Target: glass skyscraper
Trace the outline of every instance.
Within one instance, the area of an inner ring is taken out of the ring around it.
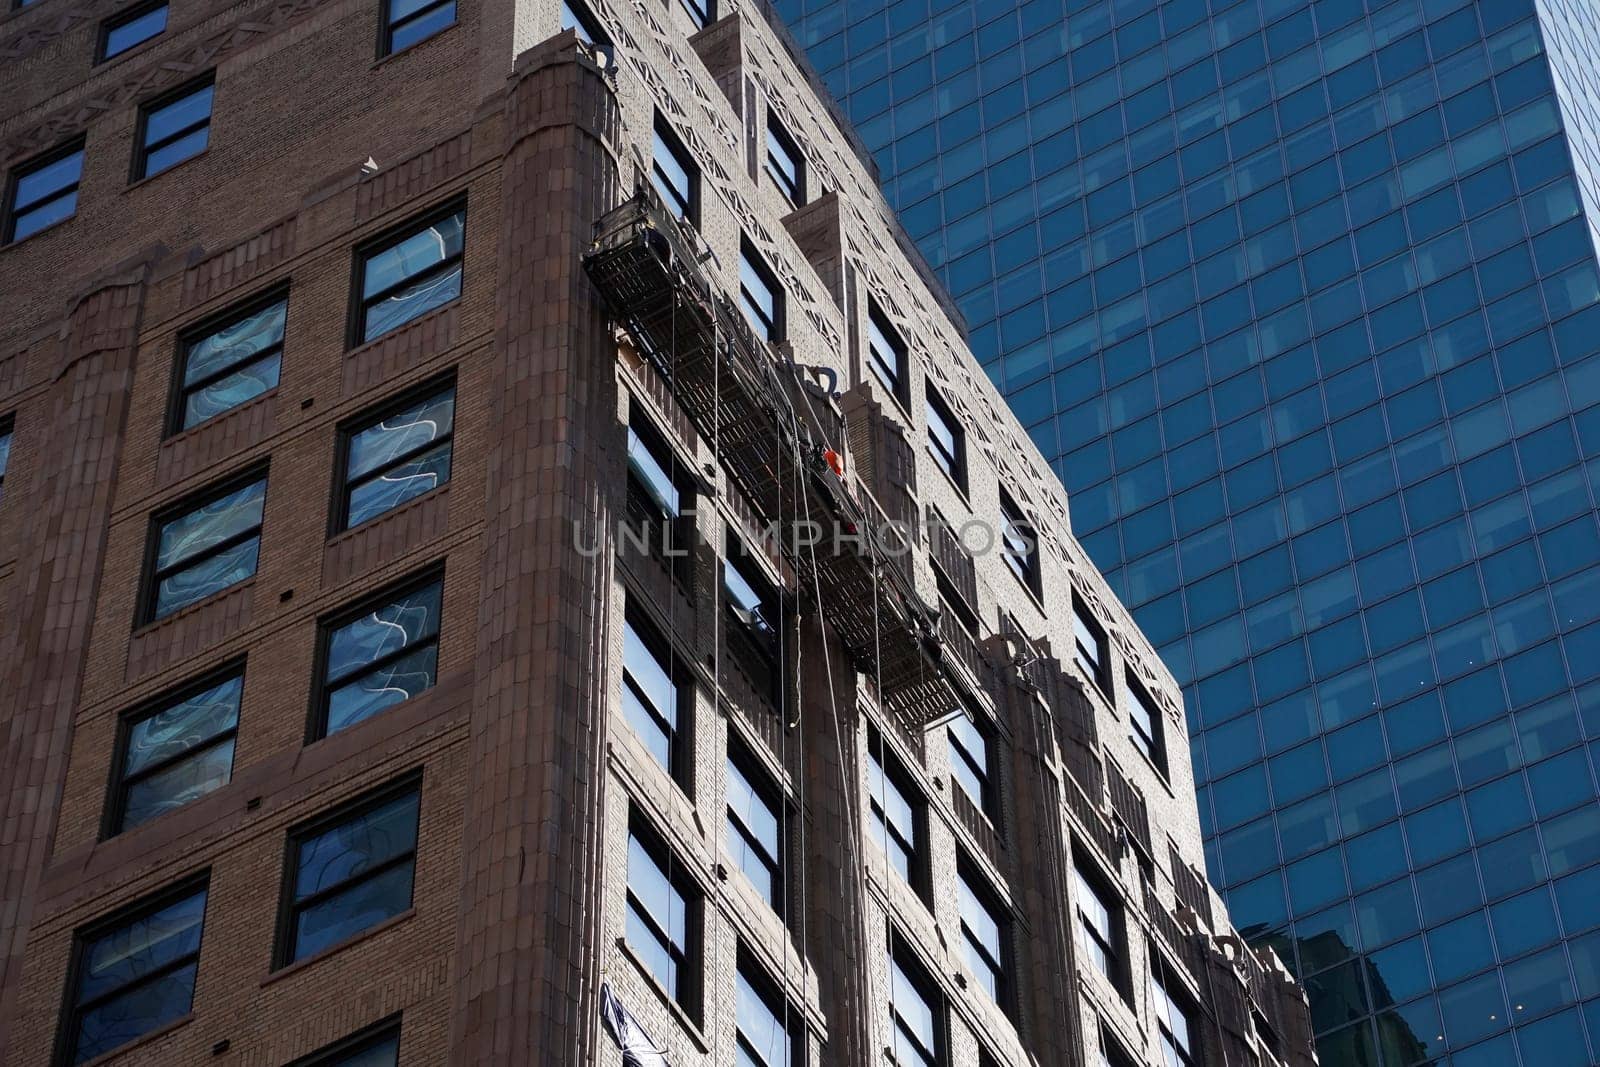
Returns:
[[[969,320],[975,349],[1069,489],[1076,533],[1185,685],[1210,872],[1241,928],[1276,945],[1310,990],[1324,1064],[1560,1067],[1600,1062],[1600,621],[1600,313],[1594,230],[1600,222],[1600,13],[1594,0],[1033,0],[1029,2],[782,0],[778,6],[876,157],[887,196]]]

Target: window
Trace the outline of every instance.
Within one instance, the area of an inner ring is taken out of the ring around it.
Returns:
[[[203,931],[207,891],[203,880],[166,892],[133,908],[129,913],[81,931],[76,938],[64,1021],[61,1031],[58,1063],[77,1064],[96,1058],[190,1013]]]
[[[965,438],[963,427],[931,385],[926,388],[926,409],[928,440],[928,448],[935,461],[964,494],[967,489]]]
[[[909,885],[921,892],[923,887],[921,848],[924,832],[924,816],[920,801],[914,806],[910,798],[916,795],[884,751],[885,744],[880,734],[873,732],[868,739],[867,749],[872,825],[875,842],[886,853],[889,863]]]
[[[420,396],[401,400],[382,415],[368,418],[344,432],[343,483],[340,506],[342,529],[354,528],[448,482],[451,474],[455,389],[453,381],[441,387],[435,383]]]
[[[383,34],[379,55],[383,56],[404,50],[454,25],[457,19],[456,0],[383,0],[385,11]]]
[[[742,243],[740,259],[740,290],[742,310],[752,329],[759,337],[772,343],[783,339],[784,317],[784,294],[775,276],[747,241]]]
[[[83,162],[84,143],[81,138],[17,169],[10,184],[4,230],[4,243],[20,241],[74,215]]]
[[[889,964],[890,980],[891,1059],[899,1067],[938,1067],[945,1062],[945,1023],[942,1003],[933,980],[911,954],[900,938],[891,931]]]
[[[625,932],[626,943],[668,995],[693,1016],[698,1016],[697,975],[697,939],[690,930],[698,898],[681,864],[675,862],[666,843],[636,817],[629,833],[626,893],[627,910]]]
[[[161,618],[252,577],[256,573],[267,481],[263,474],[241,486],[235,483],[221,490],[213,490],[196,502],[185,503],[169,518],[156,518],[151,544],[151,576],[142,619],[146,622]]]
[[[1131,737],[1135,744],[1156,767],[1164,777],[1166,769],[1161,710],[1141,684],[1129,674],[1125,674],[1125,685],[1131,730]]]
[[[171,430],[175,432],[189,429],[236,407],[278,386],[285,333],[287,295],[276,293],[241,310],[230,311],[219,325],[203,327],[181,342],[182,366]]]
[[[1005,910],[983,879],[969,863],[962,862],[958,871],[958,892],[961,928],[965,945],[965,958],[969,968],[993,1001],[1003,1007],[1008,1004],[1009,993],[1007,936],[1009,923],[1004,916]]]
[[[98,61],[102,62],[132,49],[164,32],[168,19],[168,0],[157,0],[157,2],[143,4],[102,24],[98,56]]]
[[[1108,668],[1109,652],[1107,635],[1090,610],[1074,595],[1073,602],[1076,663],[1102,692],[1108,689]]]
[[[870,368],[883,386],[897,399],[904,399],[906,385],[906,352],[904,344],[885,316],[873,305],[869,305],[868,324],[868,360]]]
[[[6,472],[9,464],[9,460],[14,432],[14,423],[11,416],[0,417],[0,503],[4,502],[4,488]]]
[[[1136,1062],[1109,1033],[1102,1029],[1098,1051],[1098,1059],[1096,1067],[1135,1067]]]
[[[562,0],[560,15],[560,27],[561,31],[574,30],[579,40],[589,45],[610,44],[609,40],[587,8],[573,0]]]
[[[386,238],[360,254],[361,295],[353,343],[366,343],[461,296],[464,241],[465,207],[457,207],[430,221],[410,227],[396,237]]]
[[[398,1063],[401,1030],[398,1018],[378,1023],[293,1063],[289,1067],[395,1067]]]
[[[766,141],[767,145],[766,168],[787,200],[796,208],[806,203],[805,178],[805,158],[798,145],[769,109]]]
[[[1000,494],[1000,504],[1002,520],[1002,548],[1005,562],[1024,585],[1037,596],[1040,590],[1037,540],[1032,525],[1027,521],[1019,507],[1002,487]]]
[[[698,220],[700,173],[688,151],[666,120],[658,113],[655,119],[653,138],[652,181],[667,207],[678,218],[693,222]]]
[[[1085,955],[1099,972],[1121,989],[1122,954],[1119,950],[1120,936],[1118,929],[1119,912],[1114,904],[1112,895],[1101,889],[1102,881],[1097,877],[1086,876],[1081,867],[1075,866],[1073,871],[1079,932],[1078,943]]]
[[[388,593],[324,626],[321,653],[323,662],[319,718],[312,736],[317,738],[348,728],[433,687],[436,681],[443,577],[436,572],[401,591]]]
[[[1157,962],[1152,970],[1151,979],[1152,1004],[1157,1023],[1164,1067],[1191,1067],[1199,1061],[1192,1045],[1190,1030],[1192,1015],[1175,1001],[1168,991],[1169,980],[1165,966]]]
[[[806,1063],[802,1041],[805,1030],[803,1013],[788,1006],[786,998],[773,982],[746,954],[741,947],[736,976],[736,1067],[788,1067]]]
[[[207,74],[204,79],[157,98],[141,108],[136,152],[132,178],[138,180],[156,175],[201,153],[208,145],[214,93],[213,74]]]
[[[999,806],[993,779],[990,739],[980,727],[969,718],[969,713],[963,713],[951,720],[947,732],[953,779],[975,807],[996,824],[999,820]]]
[[[727,847],[745,876],[780,917],[785,915],[783,802],[779,791],[767,783],[754,758],[730,745],[726,763],[727,789]]]
[[[781,608],[777,592],[763,570],[729,530],[725,536],[727,550],[723,565],[724,606],[734,622],[728,630],[732,647],[747,653],[741,660],[757,686],[776,704],[781,702],[781,671],[779,667]]]
[[[196,799],[230,782],[244,674],[237,666],[221,677],[213,677],[159,701],[156,706],[125,720],[121,728],[116,785],[107,823],[110,834],[130,829]]]
[[[323,951],[411,908],[416,859],[421,783],[414,776],[291,833],[283,933],[277,962],[280,967]]]
[[[703,28],[710,24],[715,18],[715,0],[681,0],[684,8],[690,15],[698,27]]]
[[[681,758],[678,725],[684,699],[676,680],[676,661],[669,651],[665,640],[642,619],[629,614],[624,623],[624,665],[622,695],[624,715],[633,730],[656,760],[670,774],[677,778]]]
[[[687,589],[693,576],[693,558],[689,549],[693,542],[694,481],[690,465],[679,461],[677,453],[651,424],[640,416],[636,407],[629,423],[627,505],[629,522],[639,533],[648,552],[673,571],[675,578]]]

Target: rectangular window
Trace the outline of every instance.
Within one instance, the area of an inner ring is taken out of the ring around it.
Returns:
[[[171,432],[178,432],[196,426],[277,387],[279,380],[286,324],[287,294],[277,293],[242,309],[229,311],[219,326],[206,325],[181,340],[182,362]]]
[[[1009,952],[1007,944],[1009,933],[1005,910],[985,881],[968,862],[961,862],[958,871],[958,890],[960,921],[968,967],[994,1002],[1004,1008],[1009,1002]]]
[[[1166,766],[1161,711],[1155,701],[1138,681],[1130,674],[1125,674],[1126,706],[1129,714],[1132,740],[1164,777],[1167,773]]]
[[[975,807],[994,823],[999,823],[999,806],[994,780],[990,737],[964,713],[951,720],[947,732],[953,778]]]
[[[709,25],[715,18],[715,0],[680,0],[683,6],[698,27],[703,28]]]
[[[184,805],[230,782],[243,685],[243,671],[236,667],[219,677],[213,677],[160,700],[155,706],[124,720],[121,728],[116,779],[108,823],[109,834],[125,831]]]
[[[1150,982],[1154,1014],[1158,1025],[1159,1038],[1165,1067],[1191,1067],[1198,1062],[1198,1056],[1192,1044],[1191,1033],[1192,1014],[1178,1003],[1169,993],[1170,980],[1159,960],[1152,969]]]
[[[291,832],[283,927],[277,963],[279,968],[334,946],[411,908],[416,859],[421,782],[413,776]]]
[[[783,340],[784,320],[784,294],[774,274],[746,240],[741,246],[740,265],[740,290],[742,310],[752,329],[758,337],[771,343]]]
[[[244,484],[211,491],[154,521],[151,540],[148,590],[140,620],[147,622],[162,618],[254,576],[257,566],[267,481],[264,474]]]
[[[1109,690],[1109,651],[1106,633],[1087,607],[1075,595],[1073,601],[1075,645],[1075,658],[1080,668],[1103,692]]]
[[[921,854],[924,837],[924,812],[919,798],[913,803],[915,793],[886,752],[882,736],[874,732],[868,738],[867,751],[872,829],[876,846],[887,855],[889,863],[905,881],[920,893],[923,889],[923,863]]]
[[[128,51],[164,32],[168,21],[168,0],[156,0],[156,2],[143,4],[102,24],[97,61],[102,62]]]
[[[363,606],[339,616],[322,626],[319,714],[312,737],[320,737],[346,729],[431,688],[436,683],[443,576],[435,572],[399,591],[388,591]]]
[[[882,385],[898,400],[903,400],[906,386],[906,349],[897,332],[875,305],[869,304],[868,323],[868,362],[871,369]]]
[[[610,44],[609,38],[600,28],[598,23],[586,7],[574,0],[562,0],[560,15],[560,27],[561,31],[574,30],[579,40],[588,45]]]
[[[208,145],[214,93],[214,74],[207,74],[203,79],[157,98],[140,108],[136,153],[132,176],[135,181],[156,175],[201,153]]]
[[[798,145],[774,114],[769,110],[766,142],[767,146],[766,168],[787,200],[796,208],[806,203],[805,178],[805,158]]]
[[[377,417],[368,416],[342,432],[344,447],[339,529],[352,529],[448,482],[451,476],[455,387],[453,383],[430,386],[422,395],[405,398]]]
[[[0,503],[4,502],[6,473],[8,467],[14,433],[14,422],[11,416],[0,417]]]
[[[692,928],[697,918],[698,897],[683,865],[675,861],[666,842],[636,817],[629,833],[626,890],[627,908],[625,934],[627,945],[666,992],[693,1017],[698,1017],[698,940]]]
[[[964,494],[967,489],[965,430],[938,393],[929,385],[926,389],[926,413],[929,451],[937,464],[951,479]]]
[[[780,637],[781,607],[777,591],[757,562],[730,531],[725,534],[726,556],[723,562],[723,584],[724,606],[731,619],[729,644],[741,653],[740,659],[753,681],[775,704],[781,701]]]
[[[1038,547],[1034,528],[1003,487],[1000,491],[1000,506],[1002,519],[1001,544],[1006,564],[1026,587],[1037,596],[1040,590]]]
[[[666,641],[643,619],[630,614],[624,622],[624,661],[622,701],[625,718],[650,753],[667,772],[677,778],[682,760],[679,721],[685,697],[680,691],[676,659],[670,652]]]
[[[1121,939],[1118,926],[1120,913],[1112,895],[1101,888],[1102,882],[1098,877],[1086,876],[1081,867],[1075,866],[1073,871],[1079,934],[1078,943],[1084,954],[1096,969],[1120,989],[1122,970]]]
[[[806,1063],[802,1040],[805,1029],[803,1012],[788,1005],[786,997],[754,961],[750,960],[741,945],[736,974],[736,1067],[789,1067]]]
[[[767,781],[756,760],[731,744],[726,761],[727,815],[727,847],[745,876],[780,918],[785,914],[784,872],[785,868],[783,801],[780,791]]]
[[[898,936],[891,931],[889,956],[891,1041],[889,1050],[893,1063],[900,1067],[940,1067],[945,1063],[946,1043],[944,1008],[935,983]]]
[[[80,138],[22,166],[14,172],[7,197],[3,243],[21,241],[75,214],[84,153],[84,141]]]
[[[406,49],[454,25],[457,19],[456,0],[382,0],[385,12],[383,34],[379,55],[384,56]]]
[[[294,1061],[289,1067],[398,1067],[401,1030],[400,1020],[396,1018],[378,1023],[299,1060]]]
[[[665,205],[676,217],[691,222],[698,221],[700,173],[687,149],[665,118],[657,112],[653,135],[652,180]]]
[[[354,343],[366,343],[460,297],[462,288],[465,207],[458,207],[423,223],[409,227],[397,236],[385,237],[359,254],[360,298],[353,338]]]
[[[644,418],[636,406],[630,417],[628,440],[627,514],[630,525],[637,531],[648,554],[671,572],[678,583],[687,591],[691,586],[694,570],[693,560],[695,483],[690,463],[680,460],[677,452],[660,432]],[[624,546],[638,544],[624,540]]]
[[[1119,1042],[1102,1029],[1100,1036],[1098,1067],[1135,1067],[1137,1061],[1123,1049]]]
[[[76,936],[58,1062],[75,1065],[99,1057],[190,1013],[203,932],[207,892],[204,880],[165,892],[136,906],[128,913],[85,929]]]

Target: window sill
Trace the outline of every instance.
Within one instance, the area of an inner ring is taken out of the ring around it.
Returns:
[[[1131,746],[1143,761],[1151,769],[1166,792],[1170,797],[1177,798],[1171,785],[1168,774],[1143,750],[1130,733],[1128,736]]]
[[[375,348],[391,341],[401,335],[460,307],[463,299],[460,295],[434,308],[431,308],[414,318],[399,324],[368,340],[360,342],[346,349],[344,355],[346,360],[358,357]]]
[[[931,444],[925,443],[925,451],[933,460],[933,467],[938,470],[943,478],[955,491],[960,499],[970,510],[972,506],[968,487],[965,478],[958,479],[946,469]]]
[[[133,180],[122,190],[123,194],[130,193],[171,174],[193,162],[206,156],[210,151],[209,142],[207,147],[194,155],[181,160],[158,172]]]
[[[620,952],[630,963],[687,1034],[702,1054],[710,1054],[710,1045],[702,1029],[679,1003],[662,987],[656,977],[628,945],[625,937],[619,936],[615,943]]]
[[[165,615],[144,621],[135,627],[131,635],[131,639],[137,639],[199,613],[228,597],[253,588],[257,575],[252,576],[211,594],[200,600]]]
[[[267,975],[260,983],[260,988],[265,988],[302,971],[331,956],[347,950],[362,942],[375,937],[413,918],[418,910],[413,906],[371,927],[352,935],[309,956],[285,965]]]
[[[279,390],[278,385],[273,387],[230,408],[191,426],[171,431],[164,436],[161,442],[161,448],[167,448],[179,442],[200,436],[223,420],[277,397]]]
[[[79,1067],[100,1067],[124,1056],[139,1048],[154,1042],[183,1027],[194,1021],[196,1014],[192,1011],[187,1014],[171,1021],[128,1042],[80,1064]]]
[[[370,65],[369,70],[375,70],[387,64],[398,57],[408,55],[427,44],[438,39],[450,31],[458,28],[460,24],[459,17],[456,21],[437,30],[433,33],[401,49],[391,51],[386,54],[375,59]]]
[[[68,224],[79,216],[75,210],[73,213],[46,226],[20,239],[13,239],[0,246],[0,255],[12,249],[23,246],[39,236],[50,233]]]

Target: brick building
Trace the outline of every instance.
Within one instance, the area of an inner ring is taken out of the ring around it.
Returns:
[[[265,4],[35,0],[0,19],[0,167],[7,173],[0,275],[0,1064],[615,1064],[614,1030],[637,1026],[677,1064],[1310,1063],[1304,1000],[1274,961],[1245,952],[1204,880],[1182,719],[1172,681],[1071,538],[1060,488],[976,366],[843,130],[761,12],[462,0],[284,0]],[[827,532],[815,546],[794,530],[802,518]]]

